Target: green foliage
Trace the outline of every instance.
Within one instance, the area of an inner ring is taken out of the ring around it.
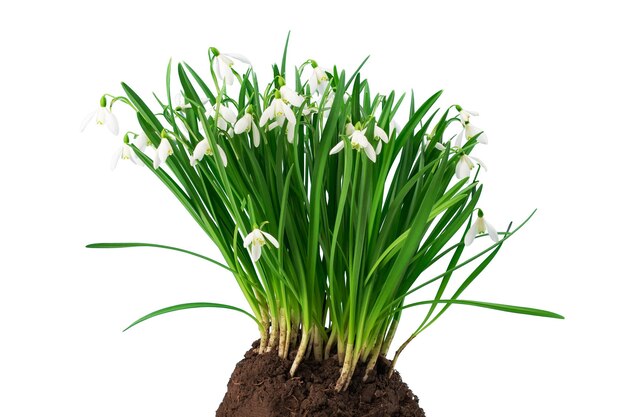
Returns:
[[[439,91],[418,106],[412,94],[406,124],[394,127],[404,96],[373,94],[360,68],[349,77],[337,68],[317,73],[323,88],[316,89],[302,74],[318,66],[311,60],[296,69],[292,79],[286,71],[287,44],[279,67],[274,65],[275,78],[264,90],[259,87],[255,71],[235,72],[240,62],[211,48],[209,71],[196,72],[189,64],[168,65],[165,99],[152,109],[128,84],[122,84],[125,95],[112,100],[127,104],[137,113],[138,125],[152,146],[131,145],[136,158],[148,167],[174,195],[223,254],[223,263],[192,252],[164,245],[140,243],[105,243],[89,245],[92,249],[148,246],[178,251],[199,257],[231,271],[247,300],[260,330],[261,352],[276,351],[285,358],[292,349],[297,351],[292,372],[307,353],[318,359],[336,353],[344,367],[336,389],[346,389],[358,360],[374,363],[379,354],[386,355],[404,308],[427,305],[425,317],[409,340],[428,327],[455,303],[541,317],[563,318],[557,314],[538,309],[459,299],[462,293],[475,280],[519,227],[500,234],[501,238],[479,254],[462,261],[466,247],[463,240],[474,220],[483,221],[482,214],[475,215],[483,188],[476,177],[457,180],[459,169],[480,141],[482,133],[467,137],[465,143],[450,140],[455,128],[469,126],[459,105],[442,110],[433,108],[443,92]],[[134,322],[131,326],[155,316],[183,309],[203,307],[227,308],[243,312],[240,308],[214,303],[190,303],[159,310]],[[457,284],[454,278],[465,266],[482,258],[478,266]],[[184,100],[173,105],[172,75],[177,77]],[[414,300],[410,299],[433,285],[434,299]],[[429,280],[425,275],[446,261],[443,273]],[[296,99],[281,87],[287,82],[295,88]],[[227,85],[229,70],[240,87]],[[273,105],[283,106],[263,123]],[[255,147],[255,129],[261,145]],[[243,123],[250,116],[253,124]],[[228,113],[235,113],[237,122]]]

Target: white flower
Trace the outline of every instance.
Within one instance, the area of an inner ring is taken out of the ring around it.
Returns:
[[[477,218],[466,234],[464,240],[464,244],[467,246],[471,245],[477,235],[487,232],[492,240],[497,243],[499,239],[497,231],[490,223],[486,221],[484,217],[484,213],[479,209]]]
[[[382,142],[388,143],[389,139],[385,131],[377,125],[375,125],[374,128],[374,139],[378,141],[378,143],[376,148],[376,152],[377,156],[381,152],[382,148]]]
[[[270,104],[265,110],[262,114],[260,120],[260,127],[265,126],[269,120],[273,119],[280,125],[282,125],[285,119],[285,118],[291,123],[295,125],[296,121],[295,115],[289,106],[284,102],[282,98],[274,98]]]
[[[357,130],[349,123],[346,127],[346,131],[349,135],[352,148],[358,151],[364,151],[366,155],[372,162],[376,162],[376,153],[374,149],[370,143],[365,135],[365,130]],[[343,140],[330,150],[330,155],[335,154],[339,152],[344,149],[345,143]],[[347,132],[352,131],[352,134]]]
[[[111,161],[111,170],[114,170],[120,160],[129,160],[135,164],[140,166],[144,166],[143,165],[142,161],[138,158],[133,150],[127,143],[123,143],[114,153]]]
[[[481,129],[470,123],[470,116],[477,116],[480,114],[478,112],[467,110],[462,109],[459,113],[463,127],[462,129],[456,136],[455,146],[460,147],[462,143],[463,135],[468,140],[469,140],[479,134],[481,135],[476,138],[477,142],[484,144],[488,144],[488,139],[485,133]]]
[[[288,103],[294,106],[298,107],[302,105],[304,101],[304,98],[298,94],[293,90],[286,86],[282,86],[279,90],[282,98]]]
[[[441,143],[436,141],[434,147],[440,151],[444,151],[445,150],[445,146]],[[427,134],[425,137],[425,147],[427,148],[430,146],[431,142],[431,140],[429,136]]]
[[[475,157],[471,157],[465,154],[462,154],[456,166],[455,172],[458,179],[462,179],[470,176],[470,172],[475,166],[474,162],[480,165],[483,169],[487,170],[486,165],[479,159]]]
[[[202,160],[205,155],[213,156],[214,154],[213,150],[207,138],[205,138],[197,144],[191,157],[190,162],[192,166],[196,165],[198,161]],[[216,145],[224,166],[225,168],[227,165],[227,158],[225,152],[221,146]]]
[[[134,139],[134,144],[139,150],[143,152],[150,143],[149,139],[148,138],[144,132],[142,132]]]
[[[253,143],[256,148],[260,145],[260,133],[258,128],[253,118],[252,114],[247,113],[237,121],[234,126],[234,134],[248,133],[252,130]]]
[[[319,111],[316,105],[314,104],[310,104],[302,110],[302,114],[303,116],[307,116],[314,113],[318,113]]]
[[[163,163],[165,163],[168,157],[173,154],[173,150],[169,141],[167,138],[161,138],[161,141],[158,147],[153,161],[153,165],[154,169],[158,169]]]
[[[236,123],[237,117],[235,113],[225,105],[221,104],[219,107],[219,114],[217,118],[217,125],[221,130],[228,131],[228,124],[233,125]],[[209,118],[215,118],[216,112],[215,107],[209,107],[205,114]]]
[[[95,110],[87,115],[84,119],[81,124],[80,131],[83,132],[88,124],[95,118],[96,124],[106,126],[109,131],[116,136],[119,132],[119,127],[117,119],[110,109],[106,107],[106,101],[103,99],[100,106]]]
[[[189,109],[192,107],[190,103],[186,103],[185,99],[182,93],[178,93],[175,97],[175,105],[174,109],[178,111],[185,109]]]
[[[234,74],[232,68],[235,60],[251,65],[250,61],[245,57],[241,55],[237,54],[227,53],[220,53],[215,50],[214,51],[216,54],[216,58],[215,60],[216,64],[215,71],[218,79],[226,81],[227,85],[232,85],[234,81]]]
[[[245,247],[247,247],[250,252],[253,262],[257,262],[261,255],[262,250],[261,248],[269,241],[275,248],[279,248],[279,242],[270,234],[260,230],[261,229],[256,228],[249,234],[245,237],[243,243]]]
[[[319,66],[315,65],[313,69],[312,73],[309,79],[309,83],[312,91],[317,91],[321,95],[324,91],[328,83],[328,77],[325,71]]]

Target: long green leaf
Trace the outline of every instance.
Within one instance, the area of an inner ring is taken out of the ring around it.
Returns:
[[[556,313],[545,310],[533,308],[485,302],[468,300],[450,299],[448,300],[433,300],[417,302],[405,305],[399,309],[405,309],[421,305],[438,304],[457,304],[466,305],[485,308],[518,314],[528,315],[559,319],[564,319],[564,316]]]
[[[171,246],[156,244],[149,243],[131,242],[124,242],[122,243],[95,243],[86,245],[87,248],[106,249],[120,248],[143,247],[152,247],[166,249],[180,252],[192,255],[210,262],[223,268],[231,272],[235,272],[230,268],[222,263],[206,256],[187,250]]]
[[[221,308],[241,312],[252,319],[260,326],[260,322],[252,315],[246,311],[240,308],[226,304],[206,302],[196,302],[194,303],[189,303],[181,304],[164,308],[145,315],[128,326],[124,331],[129,329],[142,322],[154,317],[175,311],[198,308]]]

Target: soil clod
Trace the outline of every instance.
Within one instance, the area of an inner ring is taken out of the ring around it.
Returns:
[[[289,374],[291,360],[281,359],[275,352],[260,354],[255,353],[256,342],[237,365],[228,384],[228,390],[215,416],[218,417],[425,417],[424,411],[419,407],[418,399],[401,379],[396,371],[388,378],[389,361],[381,357],[366,382],[362,381],[367,363],[358,366],[347,391],[338,393],[334,390],[341,368],[335,356],[320,362],[309,359],[303,360],[293,378]]]

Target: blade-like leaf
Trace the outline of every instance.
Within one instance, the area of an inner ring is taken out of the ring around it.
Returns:
[[[86,245],[86,248],[106,249],[117,248],[145,247],[151,247],[167,249],[176,251],[192,255],[208,261],[225,269],[231,272],[235,272],[232,269],[220,262],[206,256],[187,250],[171,246],[156,244],[149,243],[133,242],[111,243],[106,242],[104,243],[95,243]]]
[[[432,300],[410,303],[400,308],[403,309],[421,305],[436,304],[457,304],[466,305],[502,311],[511,313],[543,317],[559,319],[564,319],[564,316],[556,313],[545,310],[527,307],[517,306],[502,304],[468,300],[451,299],[449,300]]]
[[[198,308],[220,308],[227,309],[240,312],[244,314],[252,319],[260,326],[259,322],[256,318],[246,311],[240,308],[226,304],[206,302],[197,302],[193,303],[189,303],[181,304],[164,308],[153,312],[142,317],[134,322],[125,329],[123,330],[125,331],[144,321],[157,316],[175,311]]]

